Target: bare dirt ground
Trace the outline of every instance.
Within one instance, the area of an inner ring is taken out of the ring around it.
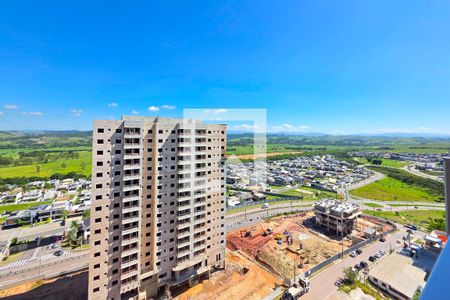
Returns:
[[[300,154],[303,152],[295,151],[291,151],[289,152],[276,152],[257,154],[258,155],[250,154],[232,155],[232,157],[235,157],[241,159],[252,159],[259,158],[270,157],[279,155],[290,154]],[[231,157],[230,155],[229,157]]]
[[[211,274],[211,278],[204,281],[173,298],[179,300],[204,300],[211,299],[220,300],[261,299],[271,293],[276,286],[281,284],[281,280],[276,277],[267,271],[237,252],[227,251],[226,258],[226,267],[224,271],[219,271]]]
[[[285,216],[272,219],[235,231],[229,232],[227,236],[227,247],[231,250],[240,250],[269,268],[276,274],[289,278],[304,272],[323,261],[346,249],[352,245],[353,241],[350,239],[340,240],[340,238],[333,236],[329,236],[311,224],[314,213],[310,212],[306,212],[291,216]],[[364,229],[370,227],[375,227],[378,225],[375,220],[363,218],[358,218],[357,228],[354,232],[354,236],[358,237],[357,241],[364,240]],[[265,236],[263,233],[268,228],[273,228],[273,233]],[[252,232],[250,237],[245,236],[245,232]],[[292,236],[292,242],[288,242],[288,235]]]
[[[37,299],[56,300],[62,299],[69,300],[87,299],[88,279],[88,272],[81,272],[68,276],[35,282],[25,283],[12,288],[0,291],[0,298],[8,300],[33,300]]]
[[[294,273],[299,274],[309,269],[315,265],[340,252],[342,247],[346,248],[350,245],[350,241],[344,241],[344,245],[341,245],[339,241],[331,239],[326,236],[303,225],[304,221],[312,217],[314,213],[302,213],[294,216],[286,217],[280,217],[257,224],[239,231],[230,232],[227,237],[227,245],[229,249],[235,250],[239,249],[260,262],[272,269],[275,273],[289,278],[293,277]],[[263,232],[269,227],[273,229],[273,233],[264,237]],[[252,237],[245,237],[241,235],[247,231],[252,231]],[[292,243],[287,243],[287,238],[286,233],[291,234],[292,238]],[[278,240],[282,240],[281,244]]]

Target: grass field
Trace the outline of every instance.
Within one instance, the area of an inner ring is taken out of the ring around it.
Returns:
[[[407,203],[409,204],[403,203],[405,204],[389,204],[389,206],[396,207],[410,206],[413,207],[415,206],[420,207],[427,207],[431,208],[436,207],[440,207],[438,206],[434,206],[431,202],[429,205],[419,204],[410,203],[412,204]]]
[[[33,207],[46,204],[50,204],[53,202],[51,201],[42,201],[38,202],[33,202],[14,204],[10,204],[0,205],[0,212],[4,212],[8,213],[13,211],[22,210],[24,210]]]
[[[388,177],[354,190],[350,190],[350,194],[362,198],[386,201],[408,201],[429,202],[438,201],[440,197],[430,194],[426,189],[407,184],[399,180]]]
[[[85,176],[90,176],[91,172],[91,165],[92,157],[90,151],[80,151],[79,154],[80,155],[78,159],[59,160],[54,162],[39,164],[40,168],[40,173],[37,172],[37,164],[21,166],[4,167],[0,168],[0,178],[34,177],[49,177],[56,173],[66,174],[71,172],[75,172],[81,174]],[[64,169],[62,166],[63,162],[67,165]],[[85,165],[84,170],[82,166],[83,161]]]
[[[381,208],[384,206],[374,203],[364,203],[365,206],[376,208]]]
[[[312,192],[312,194],[308,194],[297,191],[297,189],[288,190],[281,193],[280,194],[291,196],[294,196],[303,197],[303,201],[309,201],[326,198],[336,198],[339,196],[335,193],[334,193],[326,191],[321,191],[314,189],[306,187],[303,187],[299,189],[306,190]]]
[[[403,224],[410,223],[415,224],[421,228],[425,230],[433,219],[445,219],[445,211],[435,210],[418,210],[406,211],[394,212],[378,211],[364,210],[363,212],[366,214],[373,215],[382,218],[391,220],[397,223]]]
[[[4,149],[0,149],[0,155],[4,155],[12,157],[17,157],[19,152],[30,152],[35,151],[50,152],[54,152],[75,151],[91,151],[91,147],[85,146],[73,146],[69,147],[59,147],[37,148],[16,148]]]
[[[404,166],[409,164],[411,163],[406,162],[389,159],[380,159],[382,162],[381,166],[389,167],[400,168],[404,167]],[[366,158],[356,157],[353,159],[363,164],[370,164]]]

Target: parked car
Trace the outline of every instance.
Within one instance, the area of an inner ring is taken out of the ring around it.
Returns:
[[[359,271],[363,268],[359,265],[361,264],[355,264],[354,268],[358,271]]]
[[[385,242],[385,238],[383,237],[382,237],[378,240],[381,242]]]
[[[341,278],[338,278],[335,283],[335,285],[339,287],[340,286],[345,282],[345,279]]]
[[[359,256],[361,254],[364,252],[360,249],[357,249],[356,252]]]
[[[351,251],[350,254],[351,257],[356,257],[357,255],[356,251]]]
[[[384,250],[380,250],[379,252],[381,256],[385,255],[386,252]]]
[[[397,244],[401,244],[401,242],[398,238],[396,241]]]
[[[53,253],[55,256],[60,256],[64,253],[63,252],[62,250],[58,250]]]
[[[382,255],[378,252],[373,255],[377,258],[380,258]]]
[[[370,256],[368,260],[372,262],[376,261],[376,257],[372,256]]]
[[[366,268],[368,265],[368,263],[364,261],[362,261],[361,260],[360,265],[362,268]]]

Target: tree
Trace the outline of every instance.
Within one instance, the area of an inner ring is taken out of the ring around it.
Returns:
[[[40,173],[40,169],[41,169],[40,165],[36,165],[36,173]]]
[[[85,170],[86,166],[86,164],[83,160],[80,165],[81,165],[81,169],[84,170]]]
[[[70,227],[71,229],[76,228],[78,228],[78,224],[77,221],[73,220],[71,223]]]
[[[354,283],[357,279],[358,275],[359,274],[350,267],[348,267],[343,270],[345,277],[345,279],[350,283]]]
[[[86,219],[90,217],[90,210],[85,210],[83,213],[83,219]]]
[[[429,231],[435,230],[439,230],[444,231],[446,228],[446,224],[445,219],[440,218],[437,218],[430,220],[428,226],[427,225]]]
[[[61,168],[64,169],[67,167],[67,164],[64,162],[61,163]]]
[[[76,228],[71,228],[73,229],[70,229],[67,236],[69,244],[73,246],[77,246],[78,244],[77,232]]]

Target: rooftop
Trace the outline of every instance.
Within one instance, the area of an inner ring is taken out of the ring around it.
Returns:
[[[424,285],[425,281],[426,272],[422,269],[414,265],[414,262],[412,258],[407,256],[396,253],[393,253],[376,265],[370,270],[369,275],[374,277],[383,282],[388,284],[396,290],[409,297],[412,298],[417,288]]]

